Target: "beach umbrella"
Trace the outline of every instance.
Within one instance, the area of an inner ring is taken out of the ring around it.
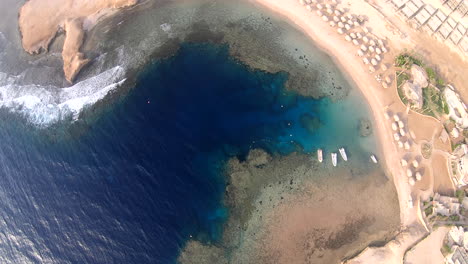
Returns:
[[[363,58],[364,65],[365,64],[369,64],[369,61],[367,57]]]
[[[357,52],[358,56],[363,57],[364,56],[364,52],[362,50],[358,50]]]
[[[354,25],[352,20],[347,20],[347,22],[346,23],[352,27]]]
[[[348,35],[346,35],[345,38],[346,41],[350,41],[353,39]]]
[[[352,42],[355,46],[358,46],[359,45],[359,41],[355,39],[353,39]]]
[[[363,26],[362,29],[365,33],[369,33],[369,29],[367,27]]]
[[[382,70],[385,71],[389,68],[385,65],[387,64],[382,64],[381,67]],[[389,77],[388,75],[387,78]]]
[[[349,19],[353,19],[353,15],[351,14],[347,14],[347,18]]]
[[[383,46],[384,44],[382,40],[383,39],[378,39],[377,41],[380,46]]]
[[[400,119],[398,115],[396,114],[394,114],[393,117],[394,121],[398,122]]]
[[[333,10],[330,8],[328,8],[327,11],[328,14],[332,15],[333,14]]]
[[[306,2],[303,0],[299,0],[299,2],[301,5],[305,5]]]
[[[401,159],[401,161],[400,162],[403,167],[406,167],[407,165],[407,161],[405,159]]]
[[[312,11],[312,7],[309,5],[307,5],[306,8],[308,11]]]
[[[316,0],[311,0],[312,5],[313,4],[317,4],[319,2]]]
[[[405,150],[409,150],[410,149],[410,145],[408,141],[407,140],[404,144],[404,148]]]
[[[419,162],[417,160],[413,160],[412,164],[413,166],[413,167],[417,168],[419,166]]]
[[[377,47],[375,50],[377,54],[381,54],[382,53],[381,49]]]
[[[338,28],[337,31],[339,34],[344,34],[344,32],[343,28]]]
[[[408,177],[412,177],[413,173],[412,173],[411,169],[408,168],[406,172],[406,173]]]
[[[345,23],[345,28],[346,30],[350,30],[351,29],[350,25],[346,24]]]
[[[357,34],[356,32],[356,38],[361,39],[362,38],[362,34],[358,32]]]
[[[339,19],[343,22],[347,22],[345,21],[347,20],[345,16],[343,16]]]
[[[331,9],[333,7],[329,4],[325,4],[325,6],[327,9]]]
[[[369,66],[369,71],[370,73],[374,73],[376,70],[374,66],[370,65]]]
[[[306,3],[309,4],[311,3],[311,0],[305,0]]]
[[[375,46],[376,44],[374,40],[372,39],[370,39],[369,43],[371,44],[369,45]]]
[[[383,53],[385,53],[389,51],[384,47],[386,46],[382,46],[381,49]]]
[[[345,13],[345,9],[343,7],[340,7],[336,9],[338,10],[342,13]]]
[[[331,22],[329,23],[331,27],[335,27],[336,25],[337,24],[333,21],[329,21]]]
[[[393,130],[396,131],[398,129],[398,125],[396,123],[392,123],[392,125],[391,125]]]
[[[363,43],[360,47],[361,50],[363,51],[367,51],[367,45],[366,47]]]
[[[410,179],[409,177],[409,184],[412,186],[416,185],[415,184],[415,180],[412,176]]]
[[[400,134],[403,138],[406,134],[406,131],[405,133],[404,129],[400,129]]]
[[[342,22],[338,22],[338,27],[340,28],[344,28],[344,24]]]
[[[339,10],[335,10],[334,13],[336,16],[340,16],[341,14],[341,12]]]
[[[338,1],[336,0],[332,0],[333,5],[334,4],[338,4]]]
[[[371,64],[375,66],[378,65],[378,61],[374,58],[371,59]]]
[[[416,172],[415,175],[417,181],[420,181],[422,178],[422,176],[420,172]]]
[[[391,84],[392,80],[390,76],[389,75],[385,77],[385,81],[389,84]],[[385,64],[382,64],[383,67]]]
[[[340,20],[338,16],[334,16],[333,19],[333,21],[338,22],[336,23],[340,22]]]
[[[384,112],[384,118],[387,120],[391,119],[390,118],[389,114],[386,112]]]
[[[362,38],[364,42],[364,43],[368,43],[369,41],[368,37],[367,36],[363,36],[363,38]]]
[[[377,61],[381,61],[381,56],[377,54],[375,57],[375,58]]]
[[[317,15],[321,17],[323,15],[322,11],[318,10],[316,11]]]
[[[394,133],[394,135],[393,136],[395,141],[401,140],[400,139],[400,137],[398,133]]]
[[[322,15],[322,20],[326,22],[330,21],[329,20],[328,17],[324,15],[323,17]]]
[[[360,26],[360,23],[358,21],[354,21],[353,23],[355,27],[356,25],[356,27]]]
[[[355,33],[353,32],[351,33],[350,34],[351,38],[355,39],[357,37]]]
[[[398,122],[398,126],[399,128],[403,128],[404,126],[404,125],[403,121],[399,120]]]
[[[370,52],[374,52],[375,50],[374,46],[370,45],[372,46],[369,46],[369,50]]]
[[[384,88],[388,88],[388,84],[384,82],[381,83]]]
[[[317,4],[316,8],[317,6],[317,10],[318,8],[319,10],[323,9],[323,5],[321,4]]]

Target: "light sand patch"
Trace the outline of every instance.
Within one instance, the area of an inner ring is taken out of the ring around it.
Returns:
[[[418,264],[422,263],[427,264],[439,264],[444,263],[444,257],[440,250],[443,244],[444,239],[449,230],[449,227],[440,227],[433,232],[427,237],[419,243],[412,249],[407,253],[404,263],[407,264]]]

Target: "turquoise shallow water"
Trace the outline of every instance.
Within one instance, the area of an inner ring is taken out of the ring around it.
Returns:
[[[358,119],[368,116],[361,97],[353,93],[343,101],[332,102],[326,98],[316,100],[285,91],[284,84],[288,77],[286,73],[272,74],[251,70],[229,57],[227,47],[208,44],[184,44],[176,56],[150,65],[140,77],[137,86],[121,101],[109,107],[78,136],[65,138],[50,136],[56,128],[37,132],[6,113],[0,127],[0,207],[0,226],[4,243],[0,243],[0,259],[6,263],[174,263],[180,249],[191,234],[201,240],[218,241],[222,233],[222,226],[230,212],[222,203],[225,186],[224,167],[229,158],[237,156],[243,159],[252,148],[262,148],[275,155],[285,155],[298,150],[315,155],[316,148],[323,148],[327,154],[341,146],[347,147],[351,161],[357,164],[368,161],[368,151],[376,146],[372,137],[364,139],[359,137]]]

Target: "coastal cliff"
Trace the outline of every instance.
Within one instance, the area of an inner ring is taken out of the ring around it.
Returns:
[[[24,50],[30,54],[37,54],[47,50],[53,39],[63,30],[66,35],[62,52],[64,76],[71,84],[79,71],[90,61],[79,51],[85,36],[85,31],[91,28],[102,18],[111,14],[119,9],[135,5],[139,0],[84,0],[80,1],[70,0],[50,0],[46,1],[42,0],[29,0],[21,8],[19,14],[19,27],[22,37],[22,45]]]

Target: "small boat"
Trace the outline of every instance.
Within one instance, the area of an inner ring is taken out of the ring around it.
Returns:
[[[342,156],[343,160],[347,161],[348,160],[347,155],[344,148],[339,148],[340,155]]]
[[[318,160],[321,164],[323,161],[323,154],[322,149],[318,149],[317,152]]]
[[[333,166],[335,166],[336,168],[337,162],[337,154],[335,153],[331,153],[331,155]]]
[[[371,155],[370,157],[372,162],[376,164],[378,163],[377,159],[375,155]]]

